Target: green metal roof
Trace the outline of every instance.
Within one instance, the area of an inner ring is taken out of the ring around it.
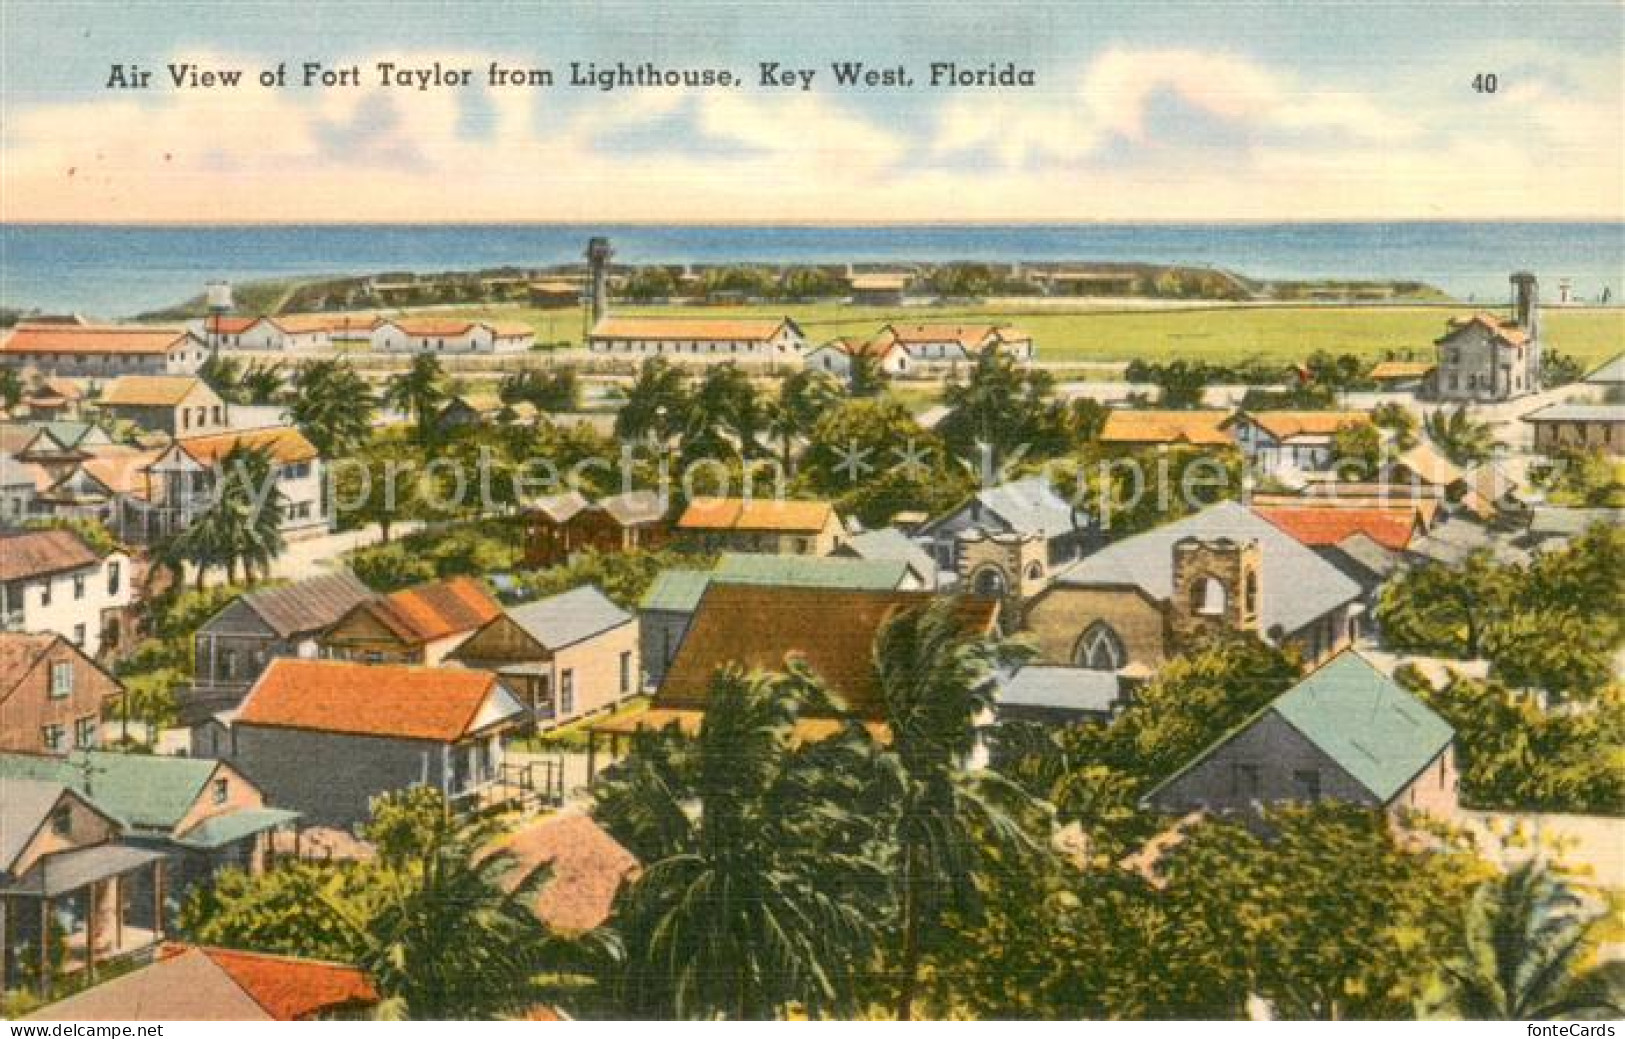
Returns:
[[[1224,735],[1146,794],[1148,800],[1181,776],[1185,775],[1271,711],[1277,714],[1386,805],[1452,741],[1455,732],[1449,724],[1354,651],[1345,651]]]
[[[728,583],[859,590],[897,590],[909,575],[909,563],[902,559],[869,559],[761,554],[728,553],[722,555],[713,572],[683,569],[664,571],[658,576],[640,603],[640,609],[650,611],[694,612],[710,581],[716,580]]]
[[[213,760],[167,756],[128,754],[99,751],[77,751],[62,759],[16,754],[0,754],[0,779],[29,779],[59,783],[75,791],[129,827],[171,831],[190,810],[219,763]]]
[[[1356,653],[1345,651],[1273,702],[1272,709],[1384,802],[1390,801],[1453,740],[1453,727]]]
[[[658,574],[640,603],[640,609],[647,611],[667,611],[688,613],[694,610],[708,585],[711,575],[703,571],[683,569],[665,570]]]
[[[246,809],[214,816],[204,820],[176,840],[178,844],[203,850],[212,850],[300,818],[300,813],[282,809]]]
[[[96,428],[91,423],[59,420],[42,423],[41,426],[53,439],[66,448],[73,448]]]

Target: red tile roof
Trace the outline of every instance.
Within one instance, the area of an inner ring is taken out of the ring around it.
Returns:
[[[615,898],[623,884],[636,874],[639,865],[635,857],[590,817],[581,813],[544,818],[505,839],[502,847],[512,855],[526,872],[540,866],[549,866],[552,876],[540,892],[534,907],[537,917],[554,929],[578,932],[594,929],[607,921]]]
[[[362,606],[404,641],[415,644],[428,642],[479,628],[503,613],[500,604],[488,594],[477,580],[464,576],[405,589]]]
[[[166,355],[189,335],[184,330],[172,328],[154,328],[143,326],[93,326],[20,324],[0,347],[0,352],[42,354],[138,354]]]
[[[45,576],[93,565],[99,561],[99,555],[71,530],[54,529],[0,535],[0,581],[8,582]]]
[[[279,1021],[311,1020],[322,1014],[374,1006],[381,997],[364,971],[356,967],[293,957],[199,946],[168,944],[160,952],[160,962],[192,953],[207,957],[272,1018]]]
[[[228,335],[241,334],[262,319],[258,316],[244,315],[217,315],[207,318],[205,325],[207,331]]]
[[[1416,510],[1408,505],[1390,508],[1365,508],[1342,506],[1309,507],[1293,506],[1272,507],[1254,505],[1252,510],[1308,547],[1332,547],[1353,534],[1364,534],[1385,548],[1396,551],[1405,549],[1417,531],[1419,520]]]
[[[495,674],[476,670],[364,664],[346,661],[276,658],[250,690],[235,723],[359,735],[454,743],[465,735],[497,685]]]
[[[714,672],[732,662],[751,670],[782,671],[792,657],[803,661],[845,699],[849,709],[866,718],[880,718],[883,713],[872,654],[874,639],[885,623],[902,612],[929,604],[935,596],[928,592],[840,590],[756,585],[731,585],[714,582],[707,588],[655,700],[656,708],[704,708]],[[966,633],[986,634],[992,632],[1000,609],[996,600],[968,597],[960,600],[959,610]]]

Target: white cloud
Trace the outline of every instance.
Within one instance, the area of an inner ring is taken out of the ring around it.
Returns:
[[[714,220],[1387,218],[1621,216],[1619,95],[1595,90],[1607,77],[1591,65],[1526,58],[1530,68],[1490,103],[1460,91],[1430,105],[1384,84],[1370,92],[1330,91],[1233,53],[1115,48],[1101,54],[1055,90],[951,94],[923,121],[878,108],[860,109],[838,94],[625,90],[612,93],[499,89],[482,95],[482,133],[469,137],[461,92],[388,89],[166,93],[139,101],[116,95],[29,107],[7,101],[0,217],[9,220],[425,220],[582,219]],[[1220,130],[1219,150],[1194,163],[1178,129],[1158,124],[1156,101],[1167,96]],[[392,55],[404,64],[439,59],[483,71],[489,55]],[[256,67],[230,55],[200,54],[184,60]]]

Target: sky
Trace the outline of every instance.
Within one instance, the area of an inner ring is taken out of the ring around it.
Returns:
[[[1625,2],[1368,2],[1001,0],[792,0],[652,2],[303,0],[299,3],[0,0],[0,220],[110,222],[604,221],[743,222],[1625,219]],[[569,61],[726,68],[746,81],[734,89],[598,90],[562,86]],[[930,63],[1031,68],[1035,87],[930,89],[925,84]],[[423,90],[377,85],[375,63],[474,69],[473,87]],[[838,90],[828,65],[837,60],[908,69],[914,87]],[[171,90],[168,63],[244,70],[239,89]],[[560,85],[544,89],[486,86],[489,63],[553,69]],[[360,88],[305,89],[297,83],[303,62],[362,67]],[[760,87],[758,62],[817,70],[811,90]],[[151,90],[107,87],[115,63],[153,71]],[[287,62],[289,87],[260,88],[258,73]],[[1493,94],[1473,86],[1493,74]]]

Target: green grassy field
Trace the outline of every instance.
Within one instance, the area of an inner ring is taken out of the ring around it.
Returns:
[[[1049,361],[1124,361],[1136,358],[1162,360],[1175,358],[1223,363],[1255,359],[1282,363],[1298,360],[1318,350],[1355,354],[1375,361],[1390,354],[1428,358],[1450,315],[1469,312],[1471,307],[1405,306],[1381,307],[1302,306],[1110,311],[1023,309],[1016,307],[928,307],[892,308],[815,304],[702,308],[677,306],[645,307],[617,306],[618,313],[698,317],[792,316],[815,343],[840,335],[870,335],[887,321],[936,322],[997,322],[1017,325],[1034,335],[1041,359]],[[1577,357],[1589,368],[1625,349],[1625,309],[1548,309],[1543,313],[1548,346]],[[465,311],[531,323],[539,344],[581,342],[582,316],[579,310],[538,310],[519,306]]]

